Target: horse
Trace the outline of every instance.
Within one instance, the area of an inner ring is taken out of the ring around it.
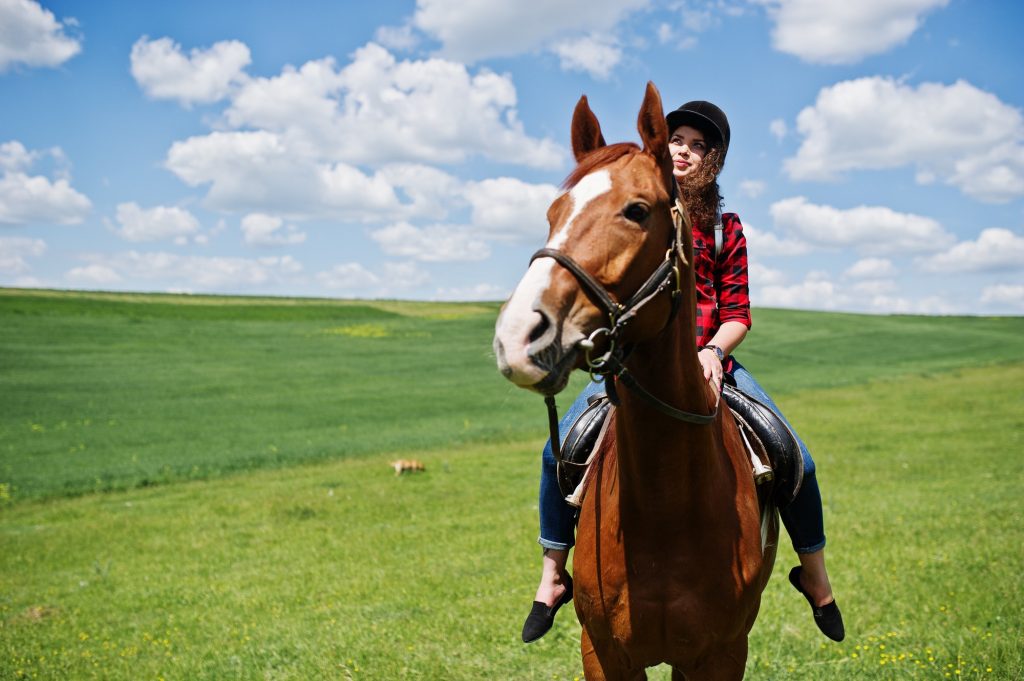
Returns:
[[[637,124],[643,147],[630,143],[607,144],[585,94],[576,105],[570,131],[576,164],[547,213],[550,229],[547,245],[538,252],[497,318],[494,345],[499,371],[516,385],[545,395],[551,408],[575,368],[603,374],[617,404],[580,509],[573,569],[575,610],[582,626],[581,653],[586,679],[647,679],[645,668],[668,663],[674,681],[737,680],[744,676],[749,634],[774,564],[779,520],[773,508],[762,515],[748,457],[726,403],[704,378],[697,356],[692,228],[676,187],[668,145],[669,135],[658,90],[648,82]]]

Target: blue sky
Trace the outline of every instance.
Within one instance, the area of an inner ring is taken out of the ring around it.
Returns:
[[[710,99],[729,113],[733,142],[721,181],[727,209],[739,213],[748,235],[753,303],[762,306],[874,312],[1024,314],[1024,52],[1017,34],[1024,23],[1024,4],[991,0],[564,0],[411,0],[404,2],[204,2],[140,3],[0,1],[0,286],[442,300],[500,300],[509,294],[547,232],[545,210],[571,166],[567,132],[575,100],[586,93],[609,141],[636,140],[635,119],[647,80],[656,83],[669,109],[691,99]]]

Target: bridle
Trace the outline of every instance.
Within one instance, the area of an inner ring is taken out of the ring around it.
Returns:
[[[609,326],[599,328],[577,344],[585,353],[588,369],[593,380],[598,376],[605,377],[608,394],[613,403],[618,404],[615,382],[620,381],[661,413],[680,421],[707,426],[717,417],[720,393],[711,414],[700,414],[680,410],[664,402],[642,387],[623,364],[628,351],[621,338],[628,325],[639,313],[641,309],[663,292],[671,290],[671,310],[662,330],[668,327],[678,313],[682,297],[681,265],[687,265],[683,242],[684,226],[692,230],[689,216],[680,198],[674,178],[671,183],[672,187],[674,233],[664,260],[631,297],[620,304],[599,281],[568,255],[556,249],[543,248],[534,253],[530,262],[546,257],[553,259],[571,273],[608,316]],[[553,394],[544,398],[547,406],[552,449],[557,462],[561,460],[557,410]],[[603,336],[607,338],[608,348],[600,357],[592,358],[595,341]]]

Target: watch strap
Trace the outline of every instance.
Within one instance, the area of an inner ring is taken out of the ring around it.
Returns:
[[[711,344],[704,345],[702,349],[709,349],[713,351],[720,361],[724,361],[725,357],[725,353],[719,346]]]

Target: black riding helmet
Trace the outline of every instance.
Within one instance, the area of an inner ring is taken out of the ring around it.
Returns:
[[[710,102],[699,100],[694,100],[683,105],[666,116],[666,120],[670,133],[682,125],[688,125],[702,131],[706,136],[710,135],[713,139],[709,141],[710,146],[721,146],[723,162],[728,150],[730,139],[730,129],[727,117],[721,109]]]

